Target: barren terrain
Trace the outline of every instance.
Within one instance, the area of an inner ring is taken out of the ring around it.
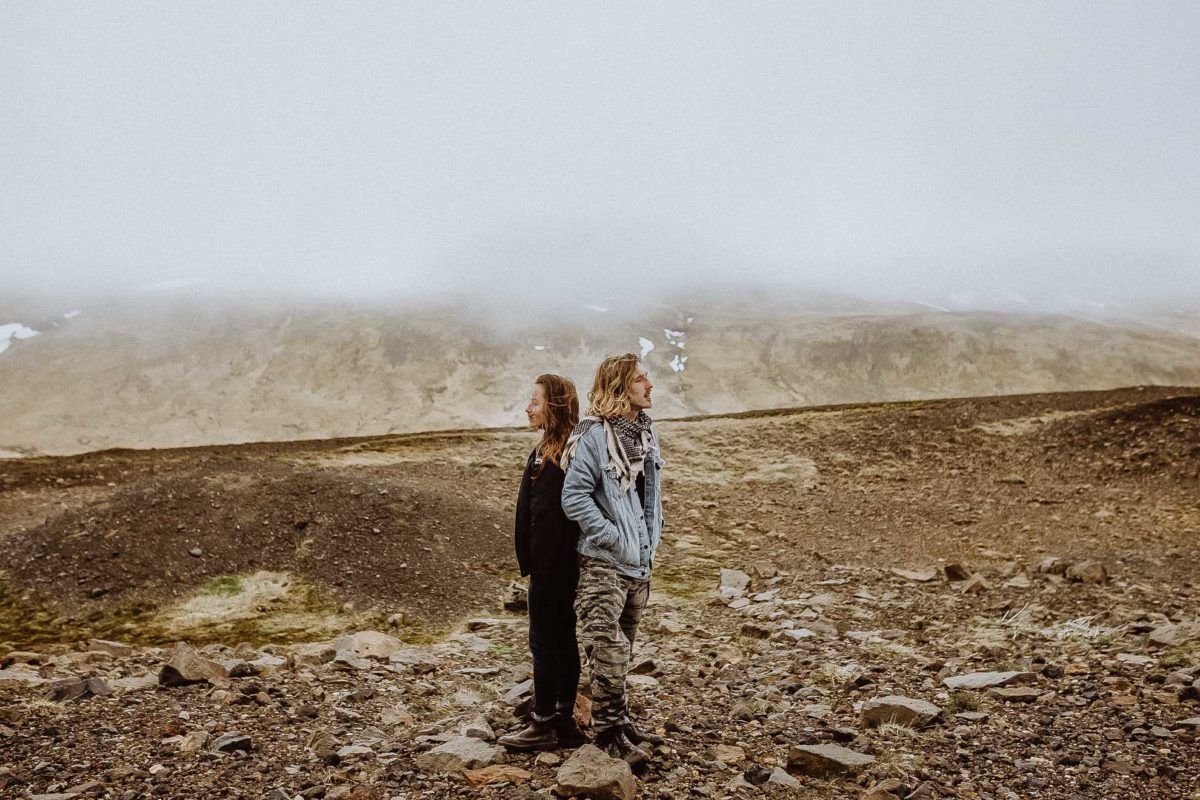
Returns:
[[[0,323],[19,323],[39,332],[0,352],[0,393],[5,397],[0,454],[69,454],[118,447],[141,448],[342,437],[519,424],[531,378],[545,371],[567,374],[586,392],[595,366],[605,354],[645,350],[644,359],[660,389],[659,415],[671,417],[785,407],[1109,388],[1133,385],[1200,385],[1199,312],[1092,318],[1043,313],[951,312],[910,303],[835,302],[780,292],[773,295],[676,296],[639,308],[587,306],[519,311],[506,318],[464,305],[409,307],[214,303],[200,298],[172,297],[87,307],[64,314],[42,304],[0,305]]]
[[[1145,386],[1123,390],[795,409],[663,422],[666,530],[630,690],[640,719],[667,738],[638,782],[641,796],[934,798],[1198,798],[1200,787],[1200,389]],[[513,713],[529,670],[523,617],[500,606],[514,572],[510,525],[518,473],[532,433],[500,429],[0,461],[0,796],[374,798],[543,796],[564,781],[554,758],[496,754],[487,740],[519,725]],[[217,673],[182,687],[161,669],[183,639],[220,665]],[[464,735],[484,751],[471,763],[429,752],[462,746]],[[856,766],[805,753],[822,744],[859,753]],[[918,700],[937,709],[908,718]],[[339,640],[340,633],[364,630],[380,633]]]

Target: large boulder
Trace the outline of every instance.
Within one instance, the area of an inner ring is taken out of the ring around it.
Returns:
[[[636,796],[637,783],[627,762],[610,756],[592,744],[585,744],[573,753],[557,771],[554,792],[563,797],[580,797],[595,800],[631,800]]]
[[[901,696],[886,696],[870,699],[863,704],[861,712],[862,723],[869,727],[892,723],[914,727],[919,727],[929,724],[940,716],[942,712],[940,708],[923,700]]]

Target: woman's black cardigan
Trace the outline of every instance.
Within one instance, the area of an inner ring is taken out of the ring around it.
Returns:
[[[544,459],[538,465],[536,449],[527,460],[518,495],[515,526],[515,543],[517,559],[522,576],[532,575],[535,580],[570,580],[579,572],[576,549],[579,533],[578,525],[566,517],[562,509],[561,496],[565,473],[557,464]]]

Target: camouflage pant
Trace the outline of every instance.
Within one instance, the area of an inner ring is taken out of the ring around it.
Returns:
[[[636,631],[650,594],[650,582],[621,575],[613,565],[598,559],[580,556],[580,575],[575,605],[580,627],[579,637],[583,645],[591,675],[592,708],[594,732],[598,734],[610,727],[630,722],[625,691]]]

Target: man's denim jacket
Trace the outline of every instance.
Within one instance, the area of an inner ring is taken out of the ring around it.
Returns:
[[[644,504],[639,508],[639,496],[633,484],[623,492],[614,467],[610,469],[604,425],[595,425],[580,438],[567,470],[562,491],[562,506],[566,516],[577,523],[582,531],[577,548],[580,554],[610,562],[624,575],[645,580],[650,577],[655,553],[661,539],[663,520],[661,496],[661,470],[665,462],[661,457],[657,433],[653,432],[644,463]]]

